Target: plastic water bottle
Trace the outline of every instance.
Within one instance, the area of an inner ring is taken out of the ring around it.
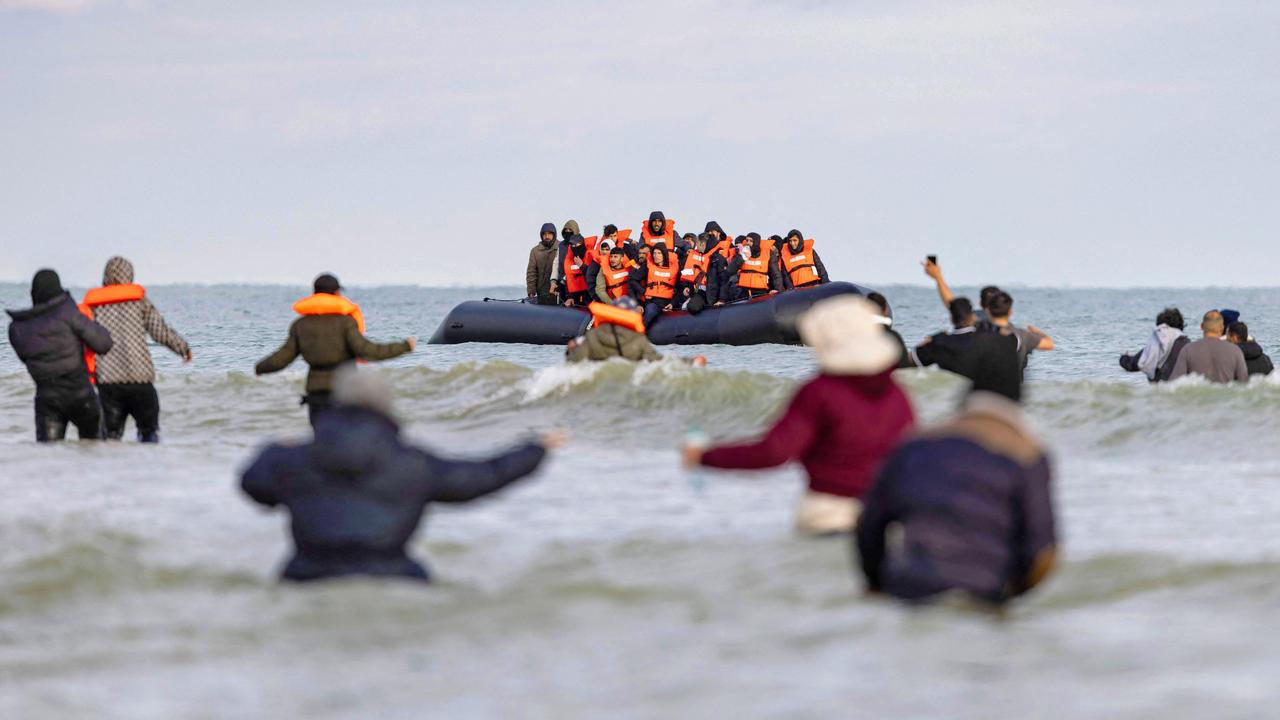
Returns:
[[[685,445],[705,450],[711,444],[708,436],[699,425],[695,424],[689,428],[684,437]],[[688,470],[688,481],[694,492],[700,495],[704,494],[706,490],[706,479],[703,469],[699,466]]]

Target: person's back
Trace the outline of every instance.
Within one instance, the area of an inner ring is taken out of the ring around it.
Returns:
[[[662,356],[656,351],[644,332],[644,326],[637,302],[625,295],[609,305],[593,303],[587,307],[592,314],[594,326],[581,337],[570,342],[566,351],[566,358],[569,362],[600,361],[618,358],[634,361],[661,360]]]
[[[134,418],[140,441],[158,442],[160,406],[154,384],[156,377],[151,351],[147,343],[148,336],[189,362],[192,354],[187,342],[167,324],[140,286],[134,285],[134,267],[126,258],[116,256],[109,259],[104,270],[103,287],[89,292],[84,301],[94,319],[110,331],[115,343],[112,352],[96,359],[95,374],[102,403],[106,436],[111,439],[121,439],[128,416]],[[111,291],[126,288],[137,290],[135,295],[118,294]]]
[[[1050,491],[1050,468],[1046,455],[1024,428],[1015,404],[993,393],[974,393],[956,420],[903,446],[889,460],[867,498],[857,535],[863,571],[871,589],[909,600],[923,599],[951,590],[962,590],[990,602],[1002,602],[1036,585],[1052,564],[1055,533]],[[899,526],[902,540],[898,552],[886,546],[886,534],[890,524]]]
[[[1247,382],[1249,375],[1244,356],[1239,347],[1221,338],[1224,328],[1222,315],[1214,310],[1205,315],[1201,325],[1204,337],[1187,345],[1180,354],[1170,376],[1172,381],[1190,374],[1199,375],[1213,383]]]
[[[902,446],[887,460],[867,498],[857,531],[857,547],[869,589],[915,601],[958,589],[990,602],[1000,603],[1037,585],[1051,569],[1055,558],[1056,534],[1050,485],[1051,467],[1044,451],[1026,427],[1017,401],[1021,398],[1021,371],[1016,353],[991,343],[976,347],[974,386],[955,420]],[[901,541],[888,542],[891,527]]]
[[[80,439],[99,439],[101,435],[101,416],[96,395],[90,380],[85,357],[85,348],[104,355],[113,349],[113,341],[108,330],[84,315],[61,285],[59,276],[51,270],[40,270],[33,279],[31,294],[33,307],[27,310],[7,310],[12,320],[8,330],[9,343],[26,367],[36,386],[35,405],[36,438],[39,442],[64,439],[68,422],[76,425]]]
[[[424,567],[406,554],[405,547],[418,528],[428,502],[461,503],[492,493],[535,471],[545,455],[544,445],[530,443],[486,461],[447,461],[403,443],[388,410],[372,406],[390,403],[388,390],[380,381],[355,377],[369,372],[347,367],[338,375],[337,405],[317,421],[315,442],[299,445],[273,445],[266,448],[242,476],[242,488],[253,500],[267,506],[288,508],[296,551],[284,569],[284,579],[307,580],[348,575],[398,576],[424,580],[429,577]],[[383,398],[365,408],[363,399],[349,397],[358,393],[371,394],[360,385],[371,381],[380,384],[372,393]]]
[[[1247,371],[1250,376],[1256,375],[1267,376],[1275,369],[1271,359],[1265,353],[1261,345],[1252,339],[1249,335],[1249,330],[1246,323],[1237,321],[1232,323],[1228,326],[1227,339],[1240,349],[1244,357]]]

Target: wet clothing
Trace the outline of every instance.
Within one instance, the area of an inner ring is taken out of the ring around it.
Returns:
[[[251,499],[269,507],[284,506],[291,514],[291,529],[296,551],[283,570],[284,579],[302,581],[350,575],[395,576],[427,581],[427,569],[407,555],[405,547],[415,533],[429,502],[462,503],[490,494],[533,472],[545,458],[545,448],[530,443],[486,461],[448,461],[403,443],[396,424],[375,412],[356,408],[340,407],[327,411],[316,427],[316,441],[298,446],[274,445],[267,447],[244,473],[240,486]]]
[[[1045,453],[1025,427],[1017,404],[993,393],[974,392],[955,420],[904,445],[889,459],[866,499],[855,537],[868,587],[908,600],[922,600],[950,590],[961,590],[988,602],[1001,603],[1028,591],[1048,573],[1053,564],[1056,541],[1050,465]],[[901,540],[889,541],[890,527]]]
[[[117,384],[154,383],[156,378],[151,352],[147,342],[148,336],[181,357],[187,356],[190,351],[188,344],[180,335],[169,327],[161,314],[146,297],[139,300],[101,305],[93,308],[93,318],[110,332],[114,343],[112,351],[97,360],[96,374],[98,385]],[[106,266],[103,279],[103,286],[132,284],[134,280],[134,268],[128,260],[115,256]]]
[[[160,409],[157,391],[152,383],[115,383],[99,385],[98,389],[101,403],[106,439],[118,440],[122,439],[127,419],[133,417],[136,427],[138,441],[146,443],[154,443],[159,441],[159,421]]]
[[[1168,380],[1182,350],[1190,343],[1190,339],[1185,336],[1182,331],[1164,324],[1156,326],[1144,349],[1136,355],[1123,355],[1120,359],[1120,366],[1128,372],[1143,372],[1151,383]]]
[[[567,354],[566,359],[571,362],[592,361],[601,361],[616,357],[634,361],[659,360],[663,357],[657,352],[644,334],[612,324],[607,324],[589,330]]]
[[[306,315],[295,320],[290,327],[288,337],[282,347],[255,366],[256,375],[267,374],[283,370],[300,355],[310,366],[305,391],[311,393],[331,391],[332,373],[341,365],[356,359],[373,360],[387,360],[410,352],[408,342],[374,343],[361,334],[354,318],[347,315]]]
[[[727,469],[757,469],[774,467],[796,460],[802,463],[808,475],[810,490],[842,497],[860,498],[867,492],[880,465],[914,424],[914,415],[906,394],[892,379],[892,369],[873,376],[818,375],[798,390],[783,415],[758,442],[720,446],[707,450],[702,457],[702,465]]]
[[[1170,380],[1175,380],[1189,374],[1201,375],[1213,383],[1248,382],[1249,374],[1244,355],[1239,347],[1219,338],[1203,338],[1187,345],[1180,354],[1170,376]]]
[[[90,381],[84,355],[86,346],[102,357],[112,350],[113,342],[109,331],[80,312],[71,296],[64,291],[27,310],[7,310],[12,320],[8,332],[10,345],[26,367],[36,386],[35,405],[36,435],[39,442],[64,439],[67,423],[75,423],[81,439],[97,439],[101,437],[101,417],[96,394]]]
[[[1272,361],[1264,352],[1262,348],[1257,342],[1250,340],[1238,345],[1244,356],[1249,375],[1260,375],[1265,376],[1270,374],[1274,368]]]

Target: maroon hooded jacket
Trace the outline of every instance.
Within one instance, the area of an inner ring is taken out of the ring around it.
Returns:
[[[725,469],[755,469],[775,467],[794,460],[800,461],[808,472],[810,490],[845,497],[861,498],[868,492],[881,465],[914,425],[914,416],[907,395],[892,379],[892,369],[875,376],[846,376],[820,375],[803,386],[793,398],[786,412],[759,442],[710,448],[703,456],[702,465]]]

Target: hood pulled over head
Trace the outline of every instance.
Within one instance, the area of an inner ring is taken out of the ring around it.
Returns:
[[[30,294],[34,305],[41,305],[61,296],[64,292],[60,282],[60,278],[56,271],[49,269],[41,269],[33,277]]]
[[[104,271],[103,278],[103,285],[108,285],[131,284],[134,282],[134,267],[130,261],[120,256],[114,256],[107,261]]]

